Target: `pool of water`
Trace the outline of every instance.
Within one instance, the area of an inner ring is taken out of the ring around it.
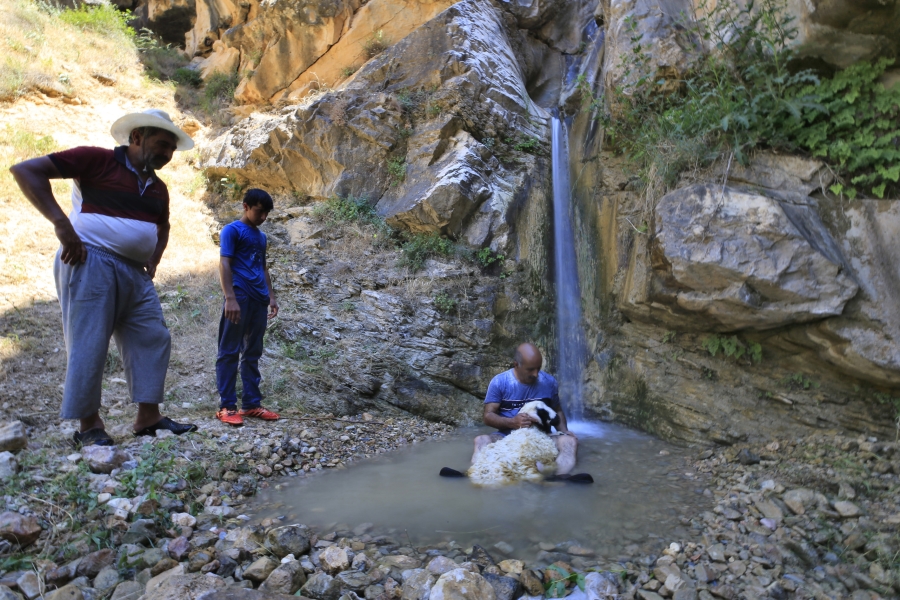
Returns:
[[[262,491],[254,502],[253,511],[257,518],[282,517],[288,522],[302,522],[321,532],[350,531],[363,524],[371,524],[370,535],[390,534],[402,545],[424,546],[454,541],[465,547],[477,543],[489,548],[502,541],[512,546],[514,557],[532,561],[540,550],[538,543],[579,544],[611,560],[621,555],[629,544],[637,544],[650,552],[673,534],[683,539],[688,534],[680,519],[711,507],[702,493],[702,485],[684,474],[682,464],[683,450],[641,433],[612,424],[578,423],[569,426],[579,437],[578,463],[574,472],[589,472],[595,479],[594,485],[524,483],[496,488],[477,487],[465,479],[439,478],[440,467],[468,468],[474,435],[490,432],[485,428],[462,429],[449,438],[416,444],[407,449],[353,463],[350,468],[286,480],[274,488]]]

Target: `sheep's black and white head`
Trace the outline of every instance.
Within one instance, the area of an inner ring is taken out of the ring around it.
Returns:
[[[530,415],[540,422],[535,424],[537,428],[548,435],[552,433],[554,428],[558,428],[560,421],[559,415],[555,411],[542,401],[538,400],[529,402],[522,406],[519,412]]]

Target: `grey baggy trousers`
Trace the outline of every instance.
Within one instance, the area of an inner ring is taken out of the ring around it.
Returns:
[[[84,264],[65,265],[56,254],[54,273],[60,306],[67,354],[67,368],[61,412],[62,419],[77,419],[89,417],[100,410],[102,382],[110,339],[114,337],[123,363],[130,396],[133,402],[158,404],[163,401],[165,380],[171,347],[170,335],[165,323],[159,299],[151,279],[141,265],[102,248],[87,245],[87,258]]]

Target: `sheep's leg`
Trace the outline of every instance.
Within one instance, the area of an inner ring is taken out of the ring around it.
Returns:
[[[568,435],[560,435],[555,437],[556,444],[559,452],[556,460],[557,464],[556,475],[562,475],[568,474],[574,468],[576,461],[577,440],[574,436]]]
[[[496,437],[489,435],[480,435],[475,438],[474,443],[474,450],[471,461],[473,465],[476,458],[480,451],[489,445],[497,441]]]

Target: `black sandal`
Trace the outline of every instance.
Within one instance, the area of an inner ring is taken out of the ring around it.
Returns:
[[[174,421],[167,417],[163,417],[160,421],[153,425],[144,428],[134,433],[134,437],[145,436],[156,436],[156,432],[160,430],[166,430],[170,431],[176,435],[197,431],[198,427],[193,424],[182,424]]]
[[[111,446],[116,445],[114,441],[103,428],[93,428],[83,432],[76,432],[73,436],[73,441],[76,447],[79,448],[90,446]]]

